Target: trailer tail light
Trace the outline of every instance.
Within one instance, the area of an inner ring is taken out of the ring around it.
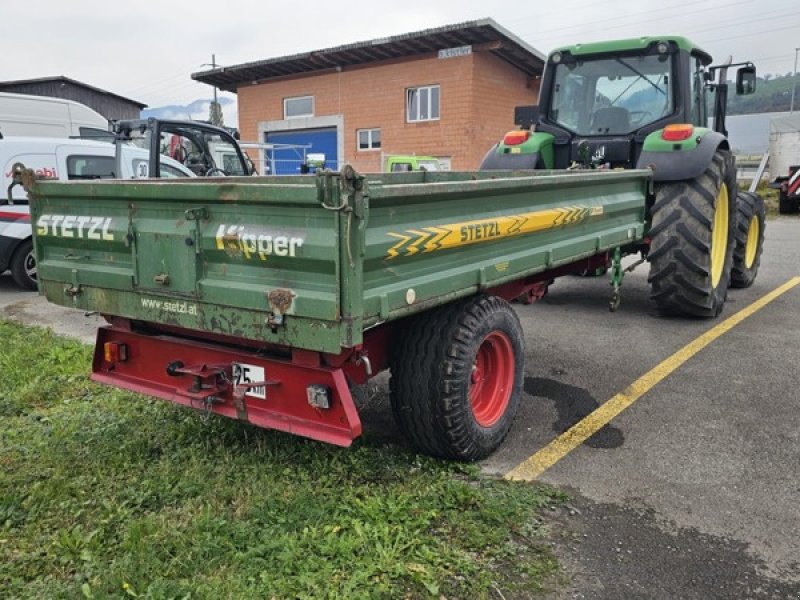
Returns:
[[[507,133],[504,138],[504,145],[517,145],[521,144],[525,142],[529,139],[530,135],[529,131],[514,130]]]
[[[665,127],[661,136],[664,141],[675,142],[683,141],[688,139],[692,136],[694,128],[692,124],[670,124]]]
[[[329,409],[331,406],[331,391],[328,386],[316,384],[311,384],[306,387],[308,404],[314,408],[319,409]]]
[[[122,343],[114,342],[106,342],[104,345],[104,358],[106,362],[111,363],[125,362],[128,356],[127,345]]]

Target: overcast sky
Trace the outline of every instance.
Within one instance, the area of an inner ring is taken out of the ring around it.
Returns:
[[[2,3],[2,32],[0,36],[0,81],[64,75],[154,106],[182,104],[211,95],[208,87],[190,80],[190,73],[202,70],[214,53],[220,65],[231,65],[489,17],[545,54],[560,45],[645,35],[686,35],[710,52],[718,62],[733,54],[734,61],[753,60],[760,74],[792,72],[796,47],[800,46],[800,2],[793,0],[578,0],[570,2],[503,0],[492,2],[470,0],[413,2],[339,0],[334,2],[253,0],[222,1],[144,0],[29,0]]]

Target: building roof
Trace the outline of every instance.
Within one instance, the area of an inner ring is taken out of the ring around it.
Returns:
[[[19,86],[24,85],[43,83],[57,83],[59,82],[68,83],[90,90],[98,94],[113,97],[138,106],[141,110],[145,108],[149,105],[87,84],[62,75],[59,76],[46,77],[30,79],[6,81],[0,81],[0,91],[2,91]]]
[[[541,75],[545,59],[543,54],[489,18],[410,33],[297,54],[213,69],[191,74],[192,79],[235,93],[237,87],[243,83],[264,82],[274,78],[312,73],[435,52],[442,50],[467,46],[478,46],[486,49],[529,75]]]

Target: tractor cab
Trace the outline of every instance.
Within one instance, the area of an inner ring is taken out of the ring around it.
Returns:
[[[540,91],[540,104],[536,107],[517,107],[514,120],[523,130],[513,132],[487,154],[481,169],[553,168],[562,169],[577,165],[594,167],[631,168],[636,166],[647,136],[663,129],[665,142],[692,137],[693,127],[706,128],[710,114],[716,115],[715,130],[725,135],[725,103],[727,96],[727,66],[711,67],[711,56],[682,37],[661,38],[646,38],[570,46],[552,52],[548,58]],[[737,74],[737,93],[751,93],[755,90],[755,68],[749,63],[743,63]],[[712,82],[718,70],[720,78],[717,83]]]
[[[137,170],[136,176],[140,178],[155,177],[164,177],[169,175],[169,167],[166,163],[165,158],[178,162],[198,176],[248,176],[254,173],[254,167],[238,144],[237,135],[226,129],[195,121],[178,121],[150,118],[143,120],[129,120],[119,121],[114,124],[114,131],[117,144],[137,146],[149,151],[149,162],[142,161]]]

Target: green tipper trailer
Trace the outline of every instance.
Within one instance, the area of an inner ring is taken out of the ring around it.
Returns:
[[[391,367],[392,406],[399,425],[419,448],[434,455],[462,459],[484,458],[502,442],[517,411],[523,376],[523,335],[509,300],[534,295],[555,276],[606,264],[615,248],[632,249],[643,243],[646,201],[651,187],[649,170],[551,172],[359,174],[349,169],[298,177],[70,182],[35,181],[30,171],[24,177],[30,198],[40,290],[52,303],[104,314],[109,324],[98,332],[92,379],[223,415],[345,446],[362,432],[349,387]]]

